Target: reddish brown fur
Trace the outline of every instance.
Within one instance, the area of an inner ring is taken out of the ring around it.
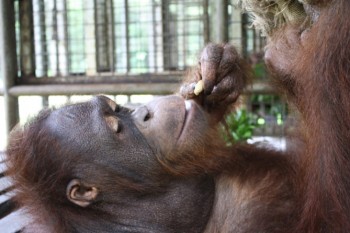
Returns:
[[[267,59],[271,67],[277,74],[277,80],[300,111],[302,120],[301,130],[303,133],[302,137],[305,141],[305,148],[300,154],[298,162],[301,166],[300,183],[299,188],[302,213],[296,232],[350,232],[350,164],[349,160],[350,152],[350,135],[349,131],[350,123],[350,79],[350,2],[346,0],[336,0],[329,3],[327,7],[322,8],[319,20],[313,25],[309,31],[301,35],[295,28],[284,28],[279,35],[274,36],[268,46]],[[325,1],[318,1],[320,4]]]

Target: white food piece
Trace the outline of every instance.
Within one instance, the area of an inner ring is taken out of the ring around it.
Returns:
[[[203,80],[199,80],[195,86],[194,93],[194,94],[198,96],[204,89],[204,84]]]

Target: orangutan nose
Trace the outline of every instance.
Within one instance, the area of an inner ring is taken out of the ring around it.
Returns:
[[[143,124],[142,123],[146,122],[151,119],[151,114],[147,107],[143,105],[135,109],[133,113],[132,114],[133,119],[139,123]]]

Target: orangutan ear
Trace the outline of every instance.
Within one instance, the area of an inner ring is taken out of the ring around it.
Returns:
[[[96,198],[99,192],[97,188],[94,186],[85,184],[81,181],[78,179],[72,179],[67,186],[66,191],[66,193],[68,200],[77,205],[82,207],[86,207],[90,205]]]

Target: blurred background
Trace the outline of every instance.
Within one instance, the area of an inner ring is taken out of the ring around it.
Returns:
[[[232,0],[52,0],[0,0],[0,151],[5,149],[8,133],[16,123],[24,123],[43,108],[60,106],[68,102],[77,102],[87,100],[93,95],[103,93],[116,100],[120,104],[135,105],[147,102],[155,96],[173,93],[178,89],[180,81],[190,67],[196,65],[201,49],[209,42],[221,42],[234,44],[251,64],[255,73],[254,81],[242,99],[242,108],[228,119],[230,129],[228,141],[266,139],[283,148],[285,134],[291,121],[288,112],[288,107],[268,84],[268,79],[262,58],[265,41],[256,30],[252,28],[249,15],[241,13]]]

